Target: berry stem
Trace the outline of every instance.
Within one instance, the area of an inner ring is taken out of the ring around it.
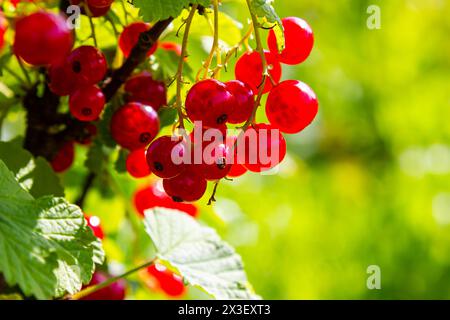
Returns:
[[[96,47],[98,47],[98,44],[96,35],[95,26],[93,20],[91,16],[89,16],[89,20],[91,31],[91,37],[93,40],[95,48]]]
[[[187,47],[189,35],[191,24],[198,6],[199,5],[193,5],[186,21],[185,31],[183,36],[182,47],[180,58],[178,63],[178,67],[176,77],[176,107],[178,112],[179,120],[178,120],[180,128],[184,128],[184,119],[185,117],[183,113],[182,106],[182,97],[183,75],[183,70],[185,58],[187,57]]]
[[[214,186],[212,194],[209,199],[207,206],[212,205],[213,202],[216,202],[215,196],[217,192],[218,187],[220,180],[219,180],[214,183]]]
[[[203,65],[203,71],[204,69],[203,78],[201,79],[206,79],[208,76],[209,70],[213,59],[215,54],[219,55],[218,51],[219,47],[219,19],[218,0],[213,0],[214,18],[214,23],[213,42],[211,50],[207,59]],[[206,12],[205,15],[206,17]]]
[[[101,283],[86,288],[73,295],[65,297],[66,300],[79,300],[97,291],[107,287],[121,279],[125,278],[132,274],[150,266],[154,263],[156,259],[152,259],[154,260],[149,261],[130,270],[120,275],[110,278],[107,280]]]

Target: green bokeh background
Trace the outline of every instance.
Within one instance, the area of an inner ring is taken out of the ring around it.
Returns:
[[[299,16],[308,21],[314,30],[316,43],[311,57],[303,65],[284,67],[283,79],[299,79],[309,84],[320,99],[320,113],[314,124],[302,133],[288,137],[288,157],[277,174],[265,176],[250,174],[235,180],[221,183],[215,206],[206,207],[207,198],[200,201],[202,221],[216,228],[242,255],[250,281],[258,294],[267,299],[335,299],[450,298],[450,86],[450,2],[443,0],[397,0],[381,1],[345,0],[325,1],[303,0],[277,0],[274,5],[280,16]],[[137,251],[144,257],[147,243],[142,234],[135,235],[132,230],[142,228],[131,204],[132,195],[137,186],[149,184],[153,179],[136,181],[123,174],[114,174],[115,182],[112,190],[119,191],[123,196],[98,188],[89,195],[85,212],[100,216],[108,236],[105,245],[113,270],[126,269],[135,263],[133,257]],[[73,200],[78,193],[78,184],[86,173],[82,166],[86,151],[79,146],[76,168],[63,177],[67,187],[68,198]],[[199,63],[207,54],[195,29],[190,48],[193,71],[198,69]],[[220,8],[244,24],[248,21],[245,8],[240,1],[226,1]],[[165,298],[139,285],[139,276],[130,280],[129,298]],[[366,11],[372,3],[381,8],[381,30],[371,30],[365,25],[369,15]],[[381,290],[369,290],[366,285],[369,265],[378,265],[381,270]],[[224,27],[222,32],[227,39],[240,38],[235,29]],[[190,289],[188,298],[204,297],[198,290]],[[222,73],[223,81],[233,77],[231,64],[227,73]],[[123,218],[131,216],[132,224]],[[205,28],[197,27],[205,35]]]

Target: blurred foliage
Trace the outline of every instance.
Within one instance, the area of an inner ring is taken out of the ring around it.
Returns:
[[[320,98],[319,117],[312,126],[300,134],[288,137],[289,155],[277,174],[264,176],[252,174],[220,184],[216,204],[208,208],[206,196],[201,202],[201,220],[213,227],[242,255],[250,281],[258,294],[267,299],[341,299],[450,298],[450,110],[450,41],[450,2],[443,0],[413,0],[373,1],[355,0],[317,1],[311,0],[287,1],[277,0],[274,5],[280,16],[299,16],[308,21],[314,30],[316,43],[311,57],[302,66],[284,66],[284,79],[299,79],[309,84]],[[138,187],[152,183],[154,179],[134,180],[124,173],[117,173],[111,162],[111,176],[97,181],[95,190],[89,194],[85,208],[86,214],[100,216],[107,236],[104,245],[113,274],[125,270],[151,255],[152,249],[133,206],[132,195]],[[221,39],[223,46],[234,46],[247,30],[248,15],[241,0],[226,0],[222,5]],[[188,62],[194,73],[199,69],[212,41],[209,27],[204,17],[196,16],[190,41]],[[76,199],[85,174],[86,148],[78,146],[75,168],[62,176],[68,200]],[[9,140],[23,132],[23,115],[18,107],[12,106],[3,124],[1,140]],[[138,299],[165,298],[140,285],[140,276],[130,277],[129,297]],[[369,30],[366,25],[367,7],[375,3],[381,7],[381,30]],[[381,269],[381,290],[368,290],[366,285],[368,265],[378,265]],[[99,43],[105,49],[115,47],[113,31],[106,28],[98,33]],[[181,43],[176,33],[181,23],[179,18],[165,38]],[[232,79],[235,59],[221,75],[222,80]],[[200,292],[190,289],[188,298],[205,298]],[[124,20],[119,6],[114,8],[117,18]],[[114,154],[110,156],[114,161],[120,155]],[[264,120],[263,111],[258,115]]]

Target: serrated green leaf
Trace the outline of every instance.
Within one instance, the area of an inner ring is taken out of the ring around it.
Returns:
[[[93,234],[88,226],[81,210],[77,207],[68,203],[62,198],[56,198],[48,196],[35,199],[23,189],[19,191],[21,187],[15,179],[13,174],[0,159],[0,269],[7,283],[12,286],[17,284],[26,295],[33,295],[39,299],[48,299],[61,296],[67,292],[73,294],[80,290],[83,284],[89,283],[96,263],[102,263],[104,255],[100,242]]]
[[[278,49],[280,52],[285,49],[285,44],[284,29],[281,20],[275,10],[272,4],[275,0],[251,0],[251,9],[253,13],[257,16],[262,24],[271,23],[277,40]]]
[[[134,0],[133,3],[134,6],[139,9],[139,14],[143,17],[144,21],[153,21],[166,19],[170,17],[177,18],[175,17],[179,16],[184,8],[188,8],[190,4],[198,4],[206,7],[211,4],[211,0]]]
[[[26,150],[22,148],[22,143],[21,139],[17,139],[9,142],[0,142],[0,157],[9,169],[14,173],[17,180],[23,188],[30,192],[33,197],[39,197],[47,195],[64,196],[64,191],[59,178],[54,172],[48,162],[42,158],[35,158]]]
[[[234,249],[222,240],[213,229],[201,225],[193,218],[179,211],[161,208],[156,208],[152,210],[147,210],[144,222],[147,231],[156,249],[156,255],[158,259],[176,269],[190,285],[199,287],[217,299],[254,299],[259,297],[253,294],[248,283],[241,258]]]

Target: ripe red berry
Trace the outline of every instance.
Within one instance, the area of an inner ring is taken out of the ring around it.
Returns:
[[[4,44],[4,38],[7,28],[8,24],[7,20],[4,15],[0,8],[0,50],[3,48]]]
[[[100,219],[96,216],[89,216],[85,215],[86,220],[88,225],[91,229],[96,237],[102,240],[103,238],[104,240],[104,233],[102,228]]]
[[[74,160],[75,151],[74,148],[74,143],[72,142],[66,142],[58,152],[50,163],[52,167],[55,172],[60,173],[65,171],[70,168]]]
[[[282,132],[291,134],[300,132],[312,122],[316,116],[318,111],[318,101],[316,95],[309,86],[302,82],[295,80],[288,80],[282,82],[271,90],[266,105],[266,114],[270,123],[281,130]]]
[[[153,107],[157,111],[163,106],[167,106],[167,92],[166,87],[164,83],[159,81],[153,80],[152,76],[147,72],[143,72],[130,78],[125,84],[125,90],[128,95],[127,101],[134,102],[139,102]]]
[[[99,8],[108,7],[112,4],[114,0],[86,0],[88,5],[94,7]]]
[[[187,169],[179,175],[173,178],[163,180],[163,186],[165,191],[174,201],[179,202],[193,202],[199,200],[203,196],[206,191],[207,185],[207,181],[201,176],[192,170]]]
[[[246,130],[242,140],[238,138],[238,144],[245,140],[245,159],[242,163],[243,158],[238,145],[238,163],[243,165],[249,170],[253,172],[260,172],[269,170],[282,162],[286,154],[286,142],[280,131],[276,128],[268,124],[256,124]]]
[[[146,160],[146,148],[141,148],[131,151],[127,157],[126,162],[126,169],[130,175],[136,178],[141,178],[149,176],[151,172]]]
[[[220,126],[226,123],[229,117],[234,111],[236,101],[224,84],[217,80],[213,79],[207,79],[197,83],[190,89],[186,99],[186,105],[185,103],[186,112],[191,121],[202,121],[203,126],[214,127]]]
[[[77,119],[81,121],[92,121],[97,120],[99,116],[103,110],[105,103],[105,98],[103,92],[96,86],[90,86],[88,87],[83,87],[73,93],[70,97],[69,102],[69,106],[71,114]]]
[[[102,7],[94,7],[89,4],[88,3],[88,8],[90,12],[90,16],[95,18],[104,16],[108,13],[111,8],[111,4],[110,6]]]
[[[295,17],[288,17],[281,20],[284,28],[285,40],[285,49],[279,54],[277,44],[275,33],[272,29],[269,33],[268,40],[268,45],[272,53],[278,56],[280,62],[291,65],[295,65],[301,63],[307,59],[310,54],[313,47],[314,41],[313,31],[305,20]]]
[[[230,170],[227,175],[227,177],[232,178],[236,178],[241,176],[245,174],[248,170],[242,165],[236,163],[234,164],[233,164]]]
[[[229,150],[229,154],[234,153],[234,158],[233,158],[228,162],[232,164],[230,170],[227,175],[227,177],[231,178],[235,178],[241,176],[247,172],[247,170],[243,165],[238,163],[237,150],[236,142],[238,137],[234,136],[227,136],[226,141],[227,146]]]
[[[164,178],[172,178],[180,174],[185,168],[185,166],[182,162],[186,149],[185,144],[178,139],[174,140],[172,136],[162,136],[152,142],[147,151],[147,163],[153,173],[159,177]]]
[[[237,80],[233,80],[225,83],[227,90],[235,97],[236,103],[233,113],[229,116],[228,121],[229,123],[236,124],[241,123],[247,121],[250,117],[252,113],[254,106],[254,95],[252,89],[246,84],[241,81]]]
[[[118,109],[113,115],[110,127],[112,136],[117,143],[124,148],[131,150],[133,150],[147,146],[156,136],[159,130],[159,121],[157,113],[152,107],[133,102],[125,105]]]
[[[230,161],[230,151],[226,144],[218,144],[214,142],[204,143],[203,146],[198,145],[194,146],[194,151],[196,147],[197,148],[202,148],[201,151],[202,156],[201,163],[195,163],[192,167],[195,172],[199,175],[204,177],[207,180],[219,180],[223,178],[228,174],[230,170],[232,165],[229,161]]]
[[[73,72],[70,66],[66,63],[61,63],[57,64],[54,64],[49,67],[48,72],[49,82],[48,84],[51,91],[55,94],[59,96],[65,96],[70,94],[74,92],[78,87],[75,77],[73,76]]]
[[[260,54],[255,51],[252,52],[244,53],[237,62],[235,68],[235,75],[236,79],[241,81],[250,86],[255,94],[257,94],[263,80],[263,66]],[[272,87],[271,78],[274,83],[278,83],[281,78],[282,71],[281,66],[275,55],[272,54],[268,51],[264,51],[268,67],[268,71],[271,77],[266,79],[263,93],[269,92]]]
[[[155,278],[158,283],[158,288],[171,297],[180,297],[186,292],[186,288],[183,283],[183,281],[181,277],[175,274],[164,266],[159,264],[155,264],[147,268],[148,273]]]
[[[48,12],[43,11],[39,11],[17,20],[16,24],[14,46],[14,52],[25,61],[32,65],[47,65],[60,62],[65,58],[70,51],[73,45],[73,37],[71,31],[68,27],[65,20],[62,16]]]
[[[175,209],[186,213],[193,217],[197,217],[199,213],[198,207],[194,204],[188,203],[182,203],[173,201],[165,192],[162,186],[162,181],[157,181],[159,182],[149,187],[146,187],[135,192],[134,197],[134,204],[136,209],[140,215],[144,216],[145,210],[150,209],[157,207],[169,208],[170,209]]]
[[[96,291],[85,297],[80,300],[124,300],[126,295],[126,284],[125,280],[121,279],[117,281],[106,287]],[[102,272],[97,271],[93,275],[92,279],[89,285],[84,287],[96,285],[102,283],[106,281],[111,277]]]
[[[171,51],[175,52],[178,56],[181,56],[182,52],[182,49],[180,45],[174,42],[160,42],[158,46],[160,48],[167,51]]]
[[[78,86],[87,85],[91,85],[96,84],[101,81],[104,77],[107,71],[107,63],[104,54],[98,49],[92,46],[81,46],[72,51],[65,62],[69,65],[72,72],[72,75],[76,80]]]
[[[138,43],[139,39],[141,33],[148,31],[150,29],[150,25],[146,23],[142,22],[135,22],[125,27],[119,38],[119,46],[123,53],[125,57],[128,57],[132,50],[134,46]],[[147,53],[147,57],[151,55],[155,52],[157,48],[157,44],[154,44]]]

